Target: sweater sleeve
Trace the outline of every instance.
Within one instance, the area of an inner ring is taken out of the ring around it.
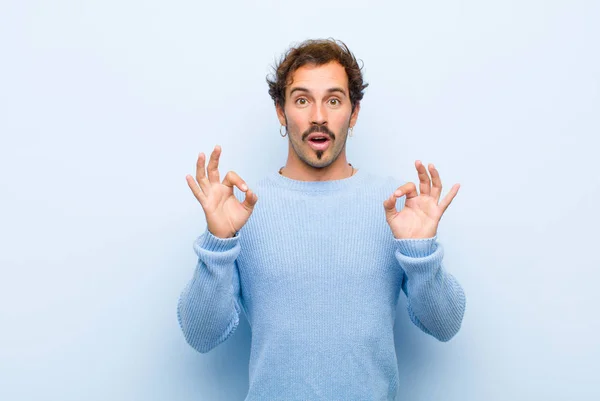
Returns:
[[[234,237],[225,239],[214,236],[207,228],[204,233],[194,241],[193,247],[198,259],[193,276],[180,295],[177,308],[178,322],[186,340],[192,347],[202,353],[206,353],[227,339],[237,329],[241,307],[239,273],[236,259],[240,251],[239,238],[239,232]]]
[[[436,236],[424,239],[395,239],[396,245],[395,256],[404,272],[402,290],[406,293],[408,313],[412,322],[423,331],[444,342],[449,341],[459,331],[464,314],[466,301],[463,289],[456,279],[444,269],[442,262],[444,251],[442,245],[436,241]]]

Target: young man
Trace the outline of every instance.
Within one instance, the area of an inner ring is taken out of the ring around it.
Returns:
[[[193,244],[199,260],[193,276],[178,300],[178,320],[188,343],[200,352],[207,352],[228,338],[236,329],[241,311],[247,316],[252,333],[248,400],[369,400],[394,399],[398,389],[398,373],[393,330],[397,302],[401,290],[407,295],[409,319],[424,332],[442,341],[449,341],[460,329],[465,307],[465,294],[459,283],[442,265],[443,249],[436,236],[439,220],[459,190],[456,184],[440,202],[442,183],[434,165],[425,166],[417,160],[415,164],[420,184],[420,194],[412,182],[399,186],[393,178],[384,178],[353,167],[346,159],[346,141],[356,123],[365,86],[357,61],[345,44],[331,40],[309,40],[289,50],[275,68],[275,74],[268,82],[281,126],[280,135],[288,136],[289,150],[286,166],[262,179],[252,191],[237,173],[229,171],[221,183],[218,168],[221,147],[215,147],[205,171],[205,154],[198,155],[196,178],[186,176],[187,183],[205,211],[207,229]]]

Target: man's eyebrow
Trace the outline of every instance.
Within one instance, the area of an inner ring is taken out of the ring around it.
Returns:
[[[330,93],[338,92],[345,96],[347,96],[346,91],[342,88],[338,87],[328,88],[327,92]],[[302,87],[294,87],[290,92],[290,97],[294,92],[298,91],[311,93],[309,92],[311,91],[306,88]]]

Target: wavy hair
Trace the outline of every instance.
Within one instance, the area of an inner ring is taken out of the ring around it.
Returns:
[[[341,41],[331,38],[327,39],[310,39],[290,48],[273,67],[273,74],[266,77],[269,88],[269,94],[273,100],[275,105],[283,108],[285,104],[285,89],[292,83],[291,78],[297,69],[308,64],[319,66],[335,61],[343,66],[348,77],[348,85],[351,104],[353,112],[356,104],[363,99],[364,90],[369,84],[363,82],[362,67],[358,65],[357,59],[345,44]]]

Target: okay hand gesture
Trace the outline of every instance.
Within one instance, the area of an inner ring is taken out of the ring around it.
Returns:
[[[441,202],[438,204],[441,195],[442,185],[438,172],[432,164],[428,165],[431,176],[431,181],[425,166],[418,160],[414,163],[418,173],[420,184],[420,194],[418,194],[414,183],[410,182],[401,186],[387,199],[383,203],[387,221],[395,238],[400,239],[407,239],[430,238],[436,235],[438,224],[443,214],[450,204],[460,188],[460,184],[455,184]],[[396,198],[406,195],[405,205],[399,213],[396,208]]]
[[[205,155],[201,152],[197,161],[196,180],[190,175],[186,175],[186,180],[191,190],[202,206],[205,213],[208,229],[215,237],[229,238],[234,236],[248,220],[258,199],[256,194],[251,191],[243,180],[233,171],[228,172],[221,183],[220,180],[218,166],[221,149],[217,144],[211,155],[206,173],[205,168]],[[239,202],[235,196],[233,190],[234,185],[246,194],[243,202]]]

